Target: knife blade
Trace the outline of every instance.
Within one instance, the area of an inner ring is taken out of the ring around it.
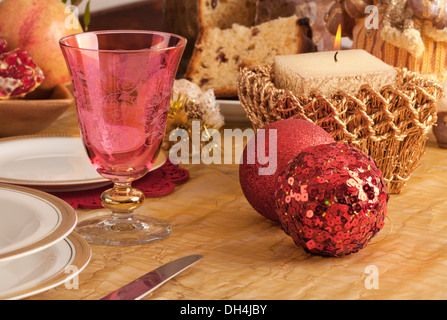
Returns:
[[[115,291],[101,298],[100,300],[139,300],[175,276],[194,264],[202,258],[202,255],[189,255],[170,262],[155,269]]]

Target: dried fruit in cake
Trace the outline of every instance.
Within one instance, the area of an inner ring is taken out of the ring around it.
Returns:
[[[6,42],[2,39],[0,39],[0,100],[20,97],[24,97],[28,93],[34,91],[42,82],[44,78],[43,72],[35,63],[30,55],[26,51],[18,49],[8,52],[1,53],[3,42],[6,49]]]
[[[240,68],[261,64],[273,64],[275,55],[282,55],[316,51],[311,39],[311,34],[307,19],[301,19],[295,16],[275,19],[256,26],[251,27],[235,24],[230,28],[224,29],[216,28],[203,28],[195,46],[194,51],[185,74],[185,78],[200,86],[202,90],[213,89],[217,98],[228,97],[237,97],[237,81]]]
[[[256,10],[256,0],[200,0],[198,3],[198,20],[200,28],[209,27],[217,27],[221,29],[231,28],[234,23],[249,27],[254,25]]]

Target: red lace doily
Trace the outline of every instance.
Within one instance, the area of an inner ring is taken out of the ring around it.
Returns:
[[[144,193],[146,197],[157,197],[166,195],[172,193],[174,190],[176,185],[186,182],[189,178],[189,171],[185,169],[181,168],[177,165],[171,163],[168,158],[165,163],[159,168],[150,172],[140,179],[133,182],[132,186]],[[72,192],[52,192],[52,194],[64,200],[75,209],[81,208],[86,209],[97,209],[102,208],[100,197],[103,192],[111,187],[111,185],[107,186],[104,186],[94,189]]]

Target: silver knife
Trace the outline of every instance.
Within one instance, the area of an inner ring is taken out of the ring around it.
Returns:
[[[102,300],[139,300],[166,282],[192,265],[204,257],[201,255],[190,255],[173,261],[166,264],[155,269],[115,291],[100,299]]]

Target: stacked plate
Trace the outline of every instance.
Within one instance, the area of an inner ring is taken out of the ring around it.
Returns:
[[[0,157],[0,299],[21,299],[42,292],[71,280],[83,270],[90,260],[91,250],[86,240],[73,232],[77,222],[77,215],[73,208],[62,200],[43,191],[71,191],[87,189],[111,183],[97,174],[87,157],[80,138],[73,136],[22,136],[18,137],[0,139],[1,152]]]
[[[98,174],[89,160],[80,136],[64,135],[31,135],[29,136],[18,136],[0,139],[0,182],[16,184],[49,192],[54,191],[77,191],[89,189],[111,184],[110,180],[106,179]]]
[[[90,162],[80,137],[68,135],[31,135],[0,139],[0,299],[21,299],[41,292],[70,281],[86,267],[91,257],[91,250],[86,240],[74,232],[77,222],[77,212],[64,201],[45,192],[57,191],[71,192],[92,189],[112,183],[98,174]],[[161,167],[166,161],[166,155],[161,152],[151,171]]]
[[[44,191],[72,191],[83,190],[111,183],[97,174],[87,156],[80,137],[67,135],[53,136],[32,135],[34,136],[20,136],[0,139],[0,299],[21,299],[55,287],[71,280],[83,270],[91,259],[91,250],[87,242],[73,231],[77,223],[77,215],[74,209],[62,200]]]
[[[240,101],[238,100],[223,99],[219,99],[215,101],[219,104],[221,114],[225,117],[225,124],[233,126],[249,127],[250,129],[252,126],[250,121],[248,118],[246,113],[242,107]]]
[[[18,136],[0,139],[0,182],[28,187],[48,192],[69,192],[87,190],[113,184],[112,182],[98,174],[90,161],[80,137],[71,135],[31,135],[27,136]],[[166,155],[161,151],[151,171],[161,167],[166,161]]]
[[[90,260],[91,250],[87,242],[73,231],[77,222],[77,216],[72,207],[60,199],[41,191],[19,186],[4,184],[0,183],[0,299],[21,299],[52,288],[72,279],[82,271]]]

